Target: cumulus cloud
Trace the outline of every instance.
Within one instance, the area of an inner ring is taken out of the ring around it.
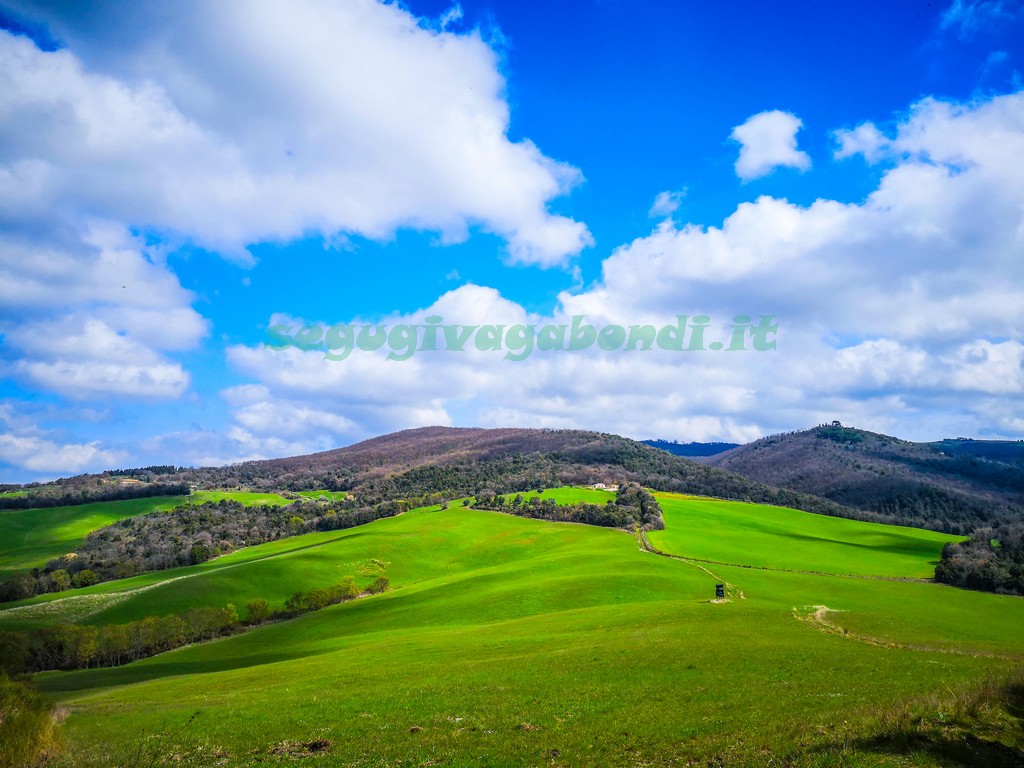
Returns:
[[[185,239],[245,262],[249,244],[317,235],[330,239],[345,233],[386,240],[401,226],[440,232],[443,242],[463,241],[474,226],[504,237],[512,261],[548,266],[561,264],[592,242],[585,224],[549,212],[547,203],[570,190],[582,177],[577,169],[548,158],[531,142],[508,139],[509,113],[496,53],[476,31],[461,34],[427,27],[398,5],[362,0],[343,3],[303,0],[292,4],[176,2],[174,14],[162,13],[159,5],[141,3],[125,15],[121,4],[99,3],[83,13],[50,13],[44,5],[29,10],[48,19],[70,49],[42,52],[29,41],[0,32],[0,143],[4,143],[6,191],[12,214],[53,209],[119,221]]]
[[[781,167],[791,167],[804,171],[811,167],[810,156],[797,149],[796,133],[803,127],[802,121],[794,115],[778,110],[772,110],[755,114],[733,129],[730,138],[741,145],[739,156],[735,164],[735,171],[742,180],[747,181],[762,177]]]
[[[456,32],[462,11],[456,4],[435,20],[420,20],[398,4],[358,0],[339,4],[319,0],[174,4],[99,2],[74,7],[15,0],[9,6],[62,44],[37,46],[31,39],[0,30],[0,373],[32,391],[47,391],[78,400],[180,399],[192,381],[177,355],[195,349],[209,333],[209,323],[192,307],[197,297],[183,288],[164,256],[183,246],[199,246],[246,266],[252,245],[320,235],[331,248],[355,235],[385,241],[403,227],[437,232],[441,243],[459,242],[477,228],[503,237],[508,261],[547,267],[563,265],[593,241],[585,224],[551,212],[548,205],[583,180],[578,169],[547,156],[528,139],[512,141],[499,51],[476,30]],[[349,423],[301,404],[252,405],[239,414],[236,437],[224,456],[244,445],[260,455],[337,440]],[[312,442],[272,443],[262,424],[275,418],[321,427]],[[422,418],[438,418],[439,410],[427,407]],[[79,462],[67,453],[70,472]]]
[[[108,466],[124,458],[123,452],[102,448],[100,441],[81,442],[65,439],[53,432],[47,432],[36,425],[34,417],[19,412],[17,404],[11,401],[0,402],[0,464],[10,465],[23,474],[27,472],[37,476],[48,477],[97,469]]]
[[[553,316],[538,317],[489,288],[465,285],[419,311],[386,322],[420,322],[431,313],[457,323],[564,323],[579,313],[595,324],[671,323],[677,314],[711,316],[710,338],[726,338],[735,314],[778,316],[778,347],[774,352],[712,353],[633,352],[537,353],[517,364],[489,352],[420,353],[403,363],[364,353],[333,363],[317,352],[236,345],[228,354],[234,367],[257,383],[255,401],[306,406],[349,419],[355,427],[337,437],[352,439],[413,424],[440,423],[597,428],[637,437],[745,441],[763,434],[836,419],[923,440],[953,434],[1011,435],[1024,415],[1024,262],[1024,96],[1024,92],[964,105],[925,99],[876,142],[891,164],[868,199],[858,204],[821,199],[805,207],[768,196],[741,205],[717,228],[663,220],[650,234],[618,248],[603,262],[601,279],[590,288],[562,293]],[[239,428],[253,406],[238,404],[234,415]],[[263,420],[268,432],[285,435]]]
[[[99,443],[94,441],[86,444],[60,444],[36,437],[23,437],[7,434],[0,434],[0,460],[16,467],[36,473],[61,474],[79,472],[85,469],[111,465],[118,460],[120,454],[99,449]]]
[[[875,162],[881,158],[889,148],[889,142],[877,127],[872,123],[868,122],[859,125],[851,130],[840,129],[834,132],[834,137],[838,145],[832,156],[837,159],[843,159],[860,154],[869,162]]]
[[[167,357],[166,352],[192,349],[207,332],[207,323],[190,305],[192,297],[166,268],[146,258],[142,244],[117,227],[95,225],[70,242],[16,231],[0,235],[0,327],[4,337],[0,357],[6,358],[5,371],[33,387],[80,399],[109,397],[176,398],[188,388],[189,376],[180,364]]]

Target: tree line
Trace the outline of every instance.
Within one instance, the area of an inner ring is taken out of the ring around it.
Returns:
[[[0,496],[0,510],[11,510],[65,506],[74,506],[89,503],[114,501],[161,496],[176,496],[187,495],[191,492],[188,482],[170,482],[146,483],[123,485],[115,483],[91,483],[71,484],[58,482],[51,484],[41,485],[30,488],[25,496]]]
[[[968,541],[960,543],[949,543],[945,545],[934,575],[937,581],[969,589],[1009,594],[1024,595],[1024,521],[977,529]]]
[[[120,666],[184,646],[238,633],[244,629],[270,622],[288,619],[363,596],[381,593],[390,588],[389,580],[381,575],[361,591],[351,575],[337,585],[293,594],[280,609],[271,609],[266,599],[258,598],[247,603],[245,617],[241,619],[235,606],[229,603],[225,608],[197,607],[180,614],[153,616],[133,622],[96,627],[67,624],[22,632],[0,632],[0,669],[11,675],[48,671]]]

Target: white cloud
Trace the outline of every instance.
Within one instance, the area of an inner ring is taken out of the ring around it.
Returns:
[[[452,33],[460,8],[454,5],[431,29],[397,4],[303,0],[294,4],[178,2],[172,15],[156,3],[99,3],[74,11],[43,3],[15,2],[26,17],[43,21],[68,48],[43,52],[28,39],[0,32],[0,370],[25,385],[78,399],[181,397],[191,378],[173,354],[196,348],[209,326],[160,254],[191,241],[242,263],[251,262],[248,245],[320,234],[334,248],[352,234],[387,240],[402,226],[437,231],[443,243],[461,240],[477,227],[505,237],[510,261],[550,266],[562,264],[592,241],[585,224],[549,212],[547,204],[582,180],[576,169],[547,157],[528,140],[512,141],[507,136],[509,113],[498,53],[475,32]]]
[[[170,16],[148,3],[132,10],[133,36],[116,34],[126,19],[120,3],[95,14],[55,14],[33,7],[72,43],[69,50],[42,52],[25,39],[0,32],[0,141],[5,147],[0,175],[0,199],[12,202],[11,214],[47,210],[114,220],[183,238],[244,261],[251,243],[288,240],[316,233],[330,240],[345,232],[385,240],[402,226],[437,231],[445,242],[460,241],[477,225],[506,239],[512,261],[550,266],[562,263],[592,242],[585,224],[548,212],[548,203],[581,181],[578,170],[548,158],[529,140],[514,142],[508,139],[509,113],[496,53],[475,31],[462,34],[429,29],[398,5],[359,0],[343,3],[303,0],[285,6],[274,2],[178,3]]]
[[[253,401],[308,407],[353,421],[352,439],[416,424],[441,423],[595,428],[638,437],[744,441],[759,435],[834,419],[921,440],[959,433],[1009,435],[1024,416],[1024,262],[1024,96],[1023,92],[967,105],[922,100],[884,141],[890,163],[875,191],[860,205],[823,199],[805,207],[767,196],[741,205],[717,228],[662,220],[649,235],[617,249],[602,265],[602,279],[592,287],[562,294],[553,317],[537,317],[488,288],[467,285],[445,294],[432,306],[390,322],[420,322],[431,312],[457,323],[567,322],[567,316],[584,313],[592,323],[667,323],[678,313],[713,317],[709,338],[723,338],[734,315],[776,314],[779,322],[778,349],[763,353],[538,353],[517,364],[490,353],[420,353],[404,363],[361,352],[342,362],[325,361],[322,353],[237,346],[228,353],[233,366],[259,384]],[[252,404],[233,404],[240,428]],[[289,437],[269,421],[261,422],[270,433]]]
[[[946,360],[952,367],[950,386],[959,391],[973,391],[994,395],[1024,397],[1024,344],[1016,340],[997,343],[982,339],[961,346]]]
[[[42,409],[38,406],[12,401],[0,402],[0,462],[16,469],[21,476],[27,472],[37,476],[51,478],[58,475],[108,468],[124,458],[124,454],[114,450],[104,449],[99,441],[75,442],[39,428],[36,423]]]
[[[178,363],[167,358],[163,352],[192,349],[206,333],[208,323],[189,306],[193,295],[183,290],[173,274],[144,257],[140,244],[115,227],[92,225],[78,243],[6,233],[0,237],[0,321],[7,371],[31,386],[77,398],[131,397],[176,398],[188,388],[189,376]]]
[[[85,444],[61,444],[35,437],[21,437],[9,434],[0,434],[0,461],[34,473],[76,473],[87,469],[114,465],[121,456],[114,452],[102,450],[96,441]]]
[[[686,189],[675,191],[662,191],[656,197],[649,212],[650,218],[662,218],[669,217],[678,210],[686,193]]]
[[[835,159],[843,159],[859,154],[863,155],[868,162],[875,162],[883,156],[889,148],[889,142],[873,123],[867,122],[859,125],[853,130],[838,130],[833,133],[838,145],[833,155]]]
[[[735,171],[742,180],[747,181],[767,175],[779,167],[791,167],[804,171],[811,167],[810,156],[797,149],[796,133],[803,127],[802,121],[792,114],[778,110],[772,110],[755,114],[733,129],[730,138],[741,144],[739,156],[735,164]]]

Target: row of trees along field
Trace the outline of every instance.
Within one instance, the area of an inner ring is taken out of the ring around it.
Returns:
[[[240,618],[235,606],[229,603],[225,608],[198,607],[181,614],[154,616],[130,623],[95,627],[68,624],[25,632],[0,632],[0,669],[11,675],[46,671],[118,666],[191,644],[229,635],[266,622],[283,620],[367,595],[378,594],[390,588],[388,578],[380,576],[363,590],[357,586],[354,577],[348,576],[340,583],[330,587],[294,593],[280,609],[272,609],[266,600],[258,598],[247,603],[245,619]]]
[[[114,501],[161,496],[189,495],[191,486],[186,482],[161,482],[130,484],[127,485],[109,481],[82,483],[77,484],[55,481],[55,483],[28,487],[24,496],[0,496],[0,510],[9,510],[63,506],[73,506],[88,503]]]

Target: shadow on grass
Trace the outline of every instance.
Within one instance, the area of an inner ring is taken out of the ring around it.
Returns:
[[[983,739],[971,733],[947,735],[941,734],[909,736],[905,734],[887,735],[855,743],[856,750],[894,755],[926,754],[939,760],[940,764],[968,768],[1021,768],[1024,764],[1024,750],[1006,745],[1000,742]]]
[[[896,756],[927,755],[940,765],[961,768],[1024,768],[1024,678],[1019,671],[1007,681],[982,680],[974,689],[955,693],[952,700],[927,702],[925,711],[899,707],[880,716],[874,735],[853,740],[849,745],[854,751]]]
[[[153,662],[144,664],[139,662],[116,667],[36,674],[34,680],[37,687],[47,693],[65,693],[88,690],[95,690],[184,675],[213,673],[291,660],[300,655],[285,653],[268,653],[238,658],[225,658],[210,660]]]

